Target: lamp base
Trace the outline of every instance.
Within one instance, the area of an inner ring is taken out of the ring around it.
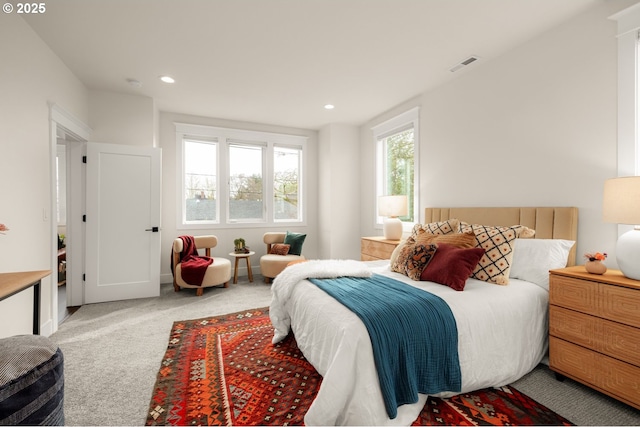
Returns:
[[[401,240],[403,232],[403,228],[402,221],[397,217],[389,217],[384,219],[383,226],[383,232],[385,239],[392,240]]]
[[[622,273],[628,278],[636,280],[640,280],[640,228],[636,227],[632,230],[628,231],[619,237],[616,248],[616,258],[618,266]]]

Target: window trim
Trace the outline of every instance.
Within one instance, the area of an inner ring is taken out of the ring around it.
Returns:
[[[176,128],[176,230],[201,230],[225,228],[262,228],[266,227],[307,226],[307,205],[306,201],[307,185],[306,175],[307,165],[307,158],[306,151],[309,139],[307,136],[238,129],[173,122]],[[183,199],[184,183],[184,170],[183,166],[184,152],[184,146],[183,142],[185,138],[195,140],[211,141],[216,138],[218,146],[218,162],[217,175],[219,201],[218,206],[218,221],[189,224],[184,223]],[[264,180],[264,208],[266,212],[263,221],[230,221],[228,217],[229,179],[229,144],[263,144],[266,148],[266,154],[263,159],[263,176],[269,178]],[[273,198],[274,193],[272,188],[274,169],[273,153],[274,147],[286,147],[299,149],[301,157],[299,179],[299,202],[301,206],[299,212],[301,217],[298,221],[275,220]]]
[[[638,147],[638,85],[639,58],[640,4],[636,4],[613,15],[609,19],[617,21],[618,57],[618,109],[617,172],[618,176],[640,175],[640,151]]]
[[[393,134],[412,128],[414,132],[414,187],[413,222],[403,222],[403,232],[410,232],[414,225],[420,221],[419,182],[420,182],[419,171],[419,160],[420,156],[419,151],[420,142],[419,121],[420,107],[414,107],[390,119],[371,128],[373,135],[373,140],[375,147],[375,151],[374,162],[375,160],[374,201],[373,222],[375,229],[382,229],[383,223],[383,218],[378,215],[378,197],[382,195],[383,189],[383,184],[381,179],[382,167],[381,153],[382,149],[380,140]]]

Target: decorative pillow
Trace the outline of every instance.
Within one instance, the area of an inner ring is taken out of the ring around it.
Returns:
[[[394,251],[395,257],[392,255],[390,262],[390,267],[391,271],[397,272],[405,275],[406,269],[406,264],[409,257],[415,245],[415,241],[407,241],[399,245]]]
[[[269,253],[271,254],[282,255],[286,255],[288,254],[290,249],[290,245],[286,244],[273,244]]]
[[[413,280],[418,281],[423,271],[427,266],[437,251],[437,245],[433,244],[426,245],[420,244],[416,244],[408,257],[405,268],[405,275],[406,275]]]
[[[412,228],[411,236],[415,235],[421,230],[422,230],[430,234],[434,234],[443,235],[459,232],[460,225],[460,221],[457,219],[449,219],[449,220],[424,224],[417,224]]]
[[[522,225],[518,225],[507,227],[482,225],[461,223],[461,232],[474,231],[476,242],[476,247],[480,247],[484,249],[485,253],[474,270],[472,277],[484,281],[501,285],[507,285],[513,256],[513,242],[520,236],[532,237],[536,232]]]
[[[296,255],[301,255],[302,249],[303,244],[307,234],[294,233],[287,231],[284,240],[284,244],[290,245],[289,254]]]
[[[436,252],[431,260],[420,276],[420,280],[425,281],[430,281],[448,286],[457,291],[463,291],[465,286],[466,281],[470,276],[481,258],[485,252],[483,248],[460,248],[444,243],[440,243]]]
[[[476,243],[475,235],[471,230],[464,233],[453,233],[445,235],[436,235],[425,233],[418,234],[415,239],[417,243],[427,244],[429,243],[433,243],[437,244],[444,243],[452,245],[456,247],[465,248],[470,248],[475,247]]]
[[[569,254],[576,241],[557,239],[516,239],[514,242],[512,266],[510,272],[510,277],[525,280],[536,284],[547,290],[549,289],[549,270],[563,268],[566,266]]]
[[[413,234],[404,241],[400,243],[392,253],[390,261],[391,267],[393,272],[393,265],[396,261],[398,256],[406,245],[412,245],[416,243],[420,243],[425,245],[430,244],[436,244],[445,243],[453,245],[457,247],[470,248],[474,247],[476,243],[475,234],[471,231],[464,233],[450,233],[445,235],[441,234],[432,234],[424,229],[417,229],[414,227],[415,234]]]
[[[420,280],[420,275],[433,256],[436,251],[437,245],[433,244],[426,245],[413,243],[404,245],[395,261],[391,266],[391,270],[407,276],[413,280]]]
[[[390,267],[394,272],[393,268],[393,264],[395,263],[400,252],[403,249],[407,242],[407,240],[402,240],[396,247],[393,251],[390,258]],[[412,243],[416,241],[412,239]]]

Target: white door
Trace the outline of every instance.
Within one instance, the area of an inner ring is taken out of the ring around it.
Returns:
[[[158,296],[160,291],[160,229],[161,149],[144,147],[98,143],[87,143],[86,180],[86,246],[85,269],[85,303],[91,303]]]

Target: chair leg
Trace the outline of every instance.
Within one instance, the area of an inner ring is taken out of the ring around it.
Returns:
[[[202,296],[203,294],[203,289],[204,288],[201,287],[197,288],[196,293],[197,296]]]
[[[271,280],[270,278],[266,277],[265,276],[264,280],[266,284],[269,284]]]
[[[224,288],[228,288],[229,286],[229,281],[228,281],[224,283]]]
[[[179,292],[181,288],[176,284],[174,282],[174,292]]]

